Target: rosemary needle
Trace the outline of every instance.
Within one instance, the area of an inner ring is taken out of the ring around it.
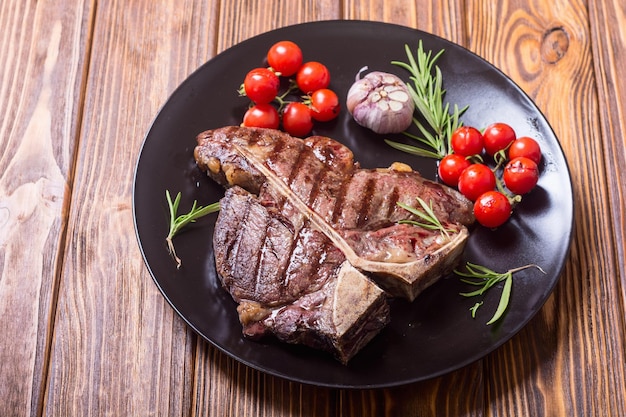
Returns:
[[[423,221],[409,220],[401,220],[397,223],[406,224],[410,224],[422,227],[429,230],[438,230],[449,239],[449,232],[454,232],[454,230],[445,228],[436,215],[432,207],[432,200],[429,206],[424,200],[417,196],[417,200],[424,211],[422,211],[400,202],[397,203],[398,206],[408,211]]]
[[[460,109],[456,104],[451,115],[450,112],[450,104],[442,102],[446,92],[443,86],[443,76],[436,62],[444,52],[443,49],[433,56],[431,51],[424,51],[423,44],[420,39],[415,57],[407,44],[405,46],[408,62],[392,61],[393,64],[407,70],[410,74],[410,83],[406,85],[415,104],[416,109],[426,122],[428,127],[421,123],[417,117],[413,117],[413,123],[418,127],[421,137],[407,132],[403,132],[406,136],[426,146],[431,149],[408,145],[388,140],[384,141],[396,149],[419,156],[440,159],[450,152],[450,138],[453,132],[462,124],[459,119],[469,106]]]
[[[470,297],[482,295],[488,290],[498,283],[504,281],[504,284],[498,305],[492,317],[486,324],[490,325],[496,322],[502,317],[508,306],[510,300],[513,278],[513,274],[522,270],[533,267],[545,274],[542,268],[534,264],[530,264],[509,270],[503,273],[496,272],[486,267],[468,262],[465,264],[466,272],[455,270],[454,272],[465,279],[461,279],[461,281],[468,284],[481,287],[474,291],[462,293],[459,295]],[[473,306],[470,310],[473,318],[478,308],[482,305],[482,301]]]
[[[173,202],[169,190],[166,190],[166,197],[168,204],[170,215],[170,221],[169,232],[166,238],[169,251],[176,261],[178,269],[182,265],[182,261],[177,255],[173,243],[173,237],[184,227],[188,224],[194,222],[199,218],[214,212],[219,211],[220,206],[218,202],[210,204],[206,206],[198,206],[195,199],[188,214],[177,215],[178,208],[180,203],[181,193],[179,192]]]

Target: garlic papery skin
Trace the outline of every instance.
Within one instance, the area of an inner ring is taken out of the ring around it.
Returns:
[[[359,79],[358,78],[348,91],[346,107],[358,124],[380,134],[397,133],[404,131],[411,125],[415,106],[407,86],[400,78],[393,74],[378,71],[374,71]]]

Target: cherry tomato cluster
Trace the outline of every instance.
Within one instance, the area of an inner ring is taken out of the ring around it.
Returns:
[[[326,122],[338,117],[340,106],[337,94],[328,87],[330,83],[330,72],[324,64],[316,61],[303,62],[302,49],[294,42],[286,40],[273,44],[267,54],[268,67],[255,68],[248,72],[239,93],[248,97],[252,102],[244,116],[242,126],[278,129],[282,122],[282,129],[293,136],[303,137],[310,133],[315,121]],[[289,77],[289,87],[281,93],[281,77]],[[300,92],[300,97],[294,101],[286,98],[293,97]]]
[[[475,127],[463,126],[454,131],[450,139],[451,153],[441,159],[438,169],[439,176],[444,183],[457,188],[465,197],[474,202],[474,213],[478,223],[490,228],[498,227],[507,221],[511,215],[514,204],[520,201],[522,195],[529,193],[537,184],[539,176],[538,165],[541,159],[541,148],[535,139],[526,136],[518,138],[513,128],[505,123],[493,123],[482,132]],[[495,163],[493,168],[485,163],[486,156]]]

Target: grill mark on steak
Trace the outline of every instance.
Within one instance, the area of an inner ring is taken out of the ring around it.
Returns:
[[[473,221],[471,210],[472,204],[455,191],[436,183],[423,179],[418,173],[411,171],[387,169],[367,170],[353,168],[357,165],[346,165],[351,159],[351,151],[331,139],[316,137],[307,143],[278,131],[231,127],[203,133],[199,137],[199,145],[195,152],[201,159],[199,166],[203,164],[202,159],[213,154],[222,155],[222,160],[240,162],[242,167],[254,170],[256,177],[265,179],[265,188],[271,190],[272,195],[285,197],[282,213],[293,221],[295,228],[301,227],[307,219],[340,249],[353,266],[378,274],[396,276],[400,286],[405,286],[405,296],[412,300],[417,294],[417,280],[423,273],[436,274],[438,269],[432,269],[433,262],[427,264],[415,257],[414,261],[399,264],[388,264],[373,262],[359,256],[339,231],[346,229],[355,229],[359,223],[367,228],[374,228],[395,223],[414,216],[400,207],[395,207],[390,219],[383,216],[385,210],[359,219],[364,191],[372,177],[377,178],[379,186],[375,194],[382,198],[396,186],[402,190],[399,201],[414,207],[418,206],[415,196],[422,196],[425,201],[434,203],[433,209],[441,222]],[[308,205],[311,187],[306,174],[302,174],[303,181],[295,180],[290,185],[284,180],[296,159],[312,161],[306,164],[299,163],[300,171],[310,172],[309,167],[337,166],[339,179],[343,176],[349,183],[345,190],[338,221],[330,224],[332,217],[321,216]],[[447,271],[448,259],[455,259],[456,246],[464,244],[468,231],[462,228],[457,236],[439,250],[435,257],[438,261],[434,263]],[[270,147],[274,141],[286,142],[285,149],[299,150],[283,164],[285,151],[273,159]],[[324,161],[298,156],[302,149],[313,154],[323,155]],[[332,154],[345,155],[336,161],[328,157],[328,153],[320,152],[321,146],[329,146]],[[257,134],[262,131],[262,140],[250,144],[250,130]],[[214,152],[204,150],[204,142],[209,148],[216,147]],[[241,169],[236,164],[226,168],[233,170]],[[218,175],[213,175],[218,180],[222,178]],[[417,255],[408,253],[409,258]]]
[[[297,146],[280,146],[267,155],[264,164],[270,171],[278,171],[283,182],[292,189],[297,191],[298,197],[304,200],[305,204],[311,205],[314,201],[319,191],[319,176],[323,174],[323,167],[319,167],[319,162],[313,156],[308,148],[299,142]],[[271,194],[271,199],[275,201],[277,207],[287,212],[289,217],[294,221],[295,227],[301,227],[304,220],[302,214],[284,194],[280,193],[276,193],[272,187],[266,187],[264,191]]]
[[[349,180],[342,180],[340,186],[338,189],[337,198],[335,198],[335,202],[332,213],[331,220],[332,224],[337,225],[343,228],[344,225],[340,223],[342,208],[344,206],[345,202],[346,191],[349,186]]]
[[[320,194],[320,186],[322,183],[321,179],[324,177],[327,172],[328,171],[321,171],[318,175],[316,180],[311,180],[312,186],[312,187],[309,193],[309,197],[307,203],[309,206],[313,206],[315,202],[319,200],[318,198]]]
[[[301,160],[302,153],[301,149],[291,146],[285,142],[281,141],[276,141],[270,150],[265,154],[264,162],[272,171],[278,174],[285,183],[290,184],[297,173]]]
[[[289,267],[293,264],[293,260],[295,252],[298,246],[299,242],[297,239],[291,239],[288,241],[289,247],[286,256],[287,261],[285,262],[277,272],[278,276],[284,276],[283,285],[286,288],[288,288],[291,276],[288,272]],[[296,231],[297,230],[293,229],[293,236],[297,235]],[[294,225],[290,223],[292,227]]]
[[[369,221],[370,217],[370,212],[372,209],[372,202],[377,180],[376,178],[368,178],[365,184],[364,192],[360,199],[361,205],[357,213],[356,227],[361,228],[366,225]]]
[[[211,177],[228,188],[215,226],[214,245],[217,272],[223,284],[239,304],[238,310],[245,335],[253,338],[269,332],[284,341],[307,344],[329,350],[344,363],[388,322],[388,307],[379,288],[361,273],[371,273],[378,285],[393,295],[413,299],[425,288],[453,269],[463,249],[468,233],[464,224],[472,223],[471,203],[452,190],[422,178],[419,174],[399,166],[386,169],[362,169],[353,161],[350,149],[329,138],[315,137],[301,140],[273,130],[229,127],[201,133],[194,153],[200,167]],[[397,205],[399,201],[419,209],[416,196],[431,202],[438,219],[454,228],[449,239],[437,232],[397,222],[415,217]]]
[[[246,211],[241,223],[241,227],[237,229],[237,237],[229,252],[228,262],[233,270],[232,276],[247,276],[245,284],[254,284],[254,293],[262,293],[261,288],[262,283],[255,279],[253,280],[249,278],[254,276],[255,278],[259,276],[258,271],[262,254],[262,250],[267,234],[267,224],[265,221],[262,234],[261,229],[253,219],[260,218],[260,214],[251,203],[247,199]],[[245,230],[246,244],[241,244],[244,236],[241,230]]]
[[[238,248],[240,241],[241,237],[240,233],[238,233],[240,229],[230,229],[225,231],[227,235],[235,235],[232,244],[225,246],[225,258],[229,264],[234,264],[236,260],[238,252]],[[247,218],[250,212],[248,203],[242,212],[238,212],[244,215],[240,219],[240,224],[245,224]],[[222,210],[228,210],[228,207],[221,207]]]
[[[305,219],[309,220],[338,247],[340,247],[349,261],[357,268],[361,265],[361,261],[352,248],[345,245],[341,236],[326,220],[317,215],[305,204],[297,193],[292,193],[288,185],[274,177],[267,166],[257,159],[257,157],[247,149],[236,145],[235,149],[247,159],[253,161],[258,170],[260,171],[277,191],[285,196],[288,202],[292,204],[295,210],[301,214]]]
[[[400,194],[400,190],[396,187],[394,186],[389,196],[386,200],[388,205],[384,216],[389,219],[396,208],[399,200]]]
[[[293,184],[296,179],[298,175],[299,170],[300,170],[303,163],[303,158],[304,154],[302,149],[298,149],[297,157],[294,159],[294,163],[289,173],[289,178],[287,182],[289,185]],[[272,159],[273,158],[268,158],[268,164]],[[289,153],[294,153],[291,149]]]
[[[362,203],[359,197],[364,194],[363,182],[355,181],[354,175],[345,182],[341,195],[341,203],[337,212],[337,219],[332,223],[335,225],[342,228],[351,229],[356,228],[359,220],[359,209]]]
[[[335,213],[337,197],[342,181],[337,181],[335,173],[328,168],[326,168],[320,172],[315,181],[315,185],[311,191],[311,197],[308,203],[312,210],[326,220],[332,223],[332,219]]]
[[[265,286],[272,285],[271,280],[268,284],[268,277],[277,272],[280,273],[285,270],[290,261],[291,247],[291,240],[274,239],[274,236],[280,235],[279,229],[286,226],[280,217],[271,217],[266,225],[266,229],[257,264],[255,281],[257,284],[255,287],[255,293],[261,293]],[[287,244],[288,248],[282,245]],[[288,231],[291,228],[287,227]]]
[[[292,190],[297,190],[297,194],[307,205],[311,205],[315,200],[319,191],[320,176],[324,175],[325,166],[319,164],[319,160],[317,160],[311,152],[307,152],[309,149],[303,145],[299,155],[297,168],[293,180],[289,185]]]
[[[289,294],[290,298],[294,299],[303,293],[307,293],[317,290],[322,287],[332,274],[335,266],[328,263],[327,260],[333,259],[340,263],[344,258],[338,252],[334,252],[334,258],[330,253],[331,248],[336,251],[324,236],[307,226],[302,228],[298,234],[296,239],[297,243],[295,247],[286,270],[286,284],[292,284],[294,280],[300,279],[303,277],[315,277],[315,286],[307,286],[306,291],[303,291],[302,285],[287,285],[287,288],[293,290]]]
[[[315,243],[315,238],[309,228],[303,226],[299,229],[290,252],[290,260],[286,267],[285,281],[286,288],[301,274],[304,276],[314,276],[318,278],[322,276],[320,269],[314,262],[309,262],[313,259],[317,259],[319,251]],[[288,294],[292,297],[296,297],[301,288],[297,288],[296,292]]]
[[[328,239],[318,231],[314,230],[307,224],[295,231],[289,221],[273,208],[264,207],[257,199],[237,186],[227,190],[222,202],[224,212],[218,216],[214,236],[214,246],[217,270],[224,285],[236,301],[254,300],[268,306],[282,305],[295,301],[303,294],[320,289],[333,273],[335,267],[345,259],[341,251],[329,244]],[[261,237],[261,230],[265,230],[265,236]],[[250,255],[254,250],[255,256]]]

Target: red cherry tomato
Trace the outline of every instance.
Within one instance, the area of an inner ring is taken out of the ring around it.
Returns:
[[[290,76],[296,73],[301,66],[303,61],[303,55],[299,46],[291,41],[281,41],[274,44],[269,50],[267,56],[268,63],[272,68],[283,76]]]
[[[263,104],[270,103],[277,96],[280,84],[278,76],[270,70],[266,68],[257,68],[248,72],[244,80],[244,90],[249,99],[258,104]]]
[[[479,130],[473,127],[467,126],[461,126],[452,133],[450,141],[454,153],[459,154],[466,157],[476,155],[482,153],[484,145],[483,136]]]
[[[313,126],[313,121],[310,108],[306,105],[300,102],[292,102],[285,107],[282,118],[284,130],[292,136],[303,137],[309,134]]]
[[[297,73],[296,82],[301,91],[308,94],[320,89],[327,88],[330,83],[330,72],[326,66],[316,61],[312,61],[303,64]]]
[[[511,145],[508,151],[508,155],[510,160],[523,156],[528,158],[539,164],[541,157],[541,152],[540,145],[532,138],[524,136],[516,139]]]
[[[280,119],[278,112],[275,107],[270,104],[258,104],[249,108],[246,112],[243,119],[243,125],[249,127],[257,127],[277,129],[279,127]]]
[[[476,163],[471,165],[462,172],[459,178],[458,187],[459,191],[467,198],[472,201],[474,201],[482,194],[495,188],[496,184],[496,179],[494,174],[488,166],[478,163]]]
[[[314,120],[321,121],[330,121],[338,116],[340,109],[340,105],[338,97],[336,93],[329,89],[320,89],[313,92],[310,97],[312,116]]]
[[[458,154],[449,154],[442,158],[438,167],[438,174],[442,181],[449,186],[456,187],[458,184],[461,173],[472,164],[471,162],[463,156]]]
[[[539,174],[537,164],[532,160],[526,157],[518,157],[508,162],[503,171],[503,179],[506,186],[510,191],[516,194],[525,194],[529,192],[534,188],[538,181]]]
[[[495,228],[506,222],[510,217],[512,209],[509,199],[503,194],[497,191],[492,190],[484,193],[478,197],[474,204],[474,214],[477,221],[482,225],[489,228]]]
[[[487,127],[483,133],[484,145],[486,151],[488,155],[492,156],[498,152],[507,148],[516,138],[516,134],[512,127],[504,123],[493,123]]]

